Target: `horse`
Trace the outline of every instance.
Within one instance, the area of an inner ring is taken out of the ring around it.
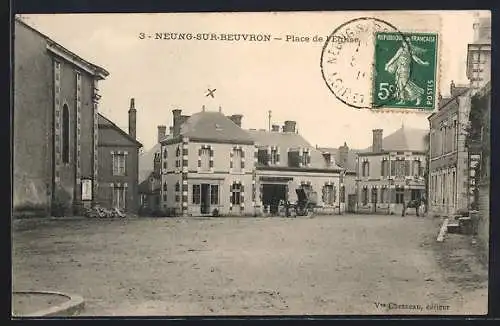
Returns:
[[[416,212],[416,216],[419,217],[420,215],[419,213],[421,208],[425,203],[424,199],[420,198],[418,199],[410,200],[408,203],[408,204],[403,203],[403,209],[402,216],[405,216],[406,214],[406,209],[409,208],[415,208]],[[425,209],[424,207],[424,211],[425,213]]]

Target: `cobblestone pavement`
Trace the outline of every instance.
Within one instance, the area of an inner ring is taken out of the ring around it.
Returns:
[[[294,219],[274,218],[153,219],[97,220],[81,219],[61,220],[15,221],[13,236],[13,290],[54,290],[82,295],[86,302],[85,315],[221,315],[383,314],[486,314],[487,273],[474,260],[474,256],[463,245],[454,259],[448,259],[455,249],[452,245],[443,246],[435,241],[439,227],[438,219],[394,216],[344,215]],[[467,261],[460,260],[460,255],[467,255]],[[461,264],[468,268],[456,268]]]

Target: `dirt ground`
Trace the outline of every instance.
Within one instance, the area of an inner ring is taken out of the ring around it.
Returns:
[[[51,290],[78,294],[84,297],[86,304],[84,315],[265,315],[412,314],[483,314],[487,312],[487,269],[477,261],[469,246],[470,238],[449,237],[443,245],[435,242],[440,221],[430,218],[403,217],[395,216],[344,215],[294,219],[274,218],[155,219],[151,218],[116,220],[14,220],[13,243],[13,290]]]

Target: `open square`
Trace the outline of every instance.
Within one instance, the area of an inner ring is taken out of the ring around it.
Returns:
[[[428,218],[364,215],[286,219],[282,218],[142,219],[114,220],[61,220],[19,221],[14,230],[13,277],[14,291],[35,288],[81,294],[85,299],[84,315],[270,315],[335,314],[456,314],[462,312],[481,313],[486,311],[487,275],[474,261],[466,266],[472,279],[464,280],[460,261],[450,253],[440,253],[443,249],[435,241],[437,220]],[[423,306],[423,311],[415,310],[417,305]]]

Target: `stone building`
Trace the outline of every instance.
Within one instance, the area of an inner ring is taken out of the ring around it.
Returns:
[[[333,156],[324,154],[305,140],[295,129],[296,121],[285,121],[284,126],[273,125],[271,131],[265,130],[252,130],[248,131],[255,144],[255,204],[257,212],[269,212],[275,215],[280,200],[294,202],[298,201],[296,189],[301,188],[308,188],[317,194],[316,198],[317,204],[323,208],[318,210],[324,213],[338,213],[344,210],[345,196],[345,188],[341,181],[343,169],[336,165]]]
[[[440,97],[438,111],[429,116],[430,134],[429,208],[431,212],[438,214],[453,214],[460,210],[465,210],[469,209],[477,204],[476,188],[474,176],[477,164],[481,161],[481,154],[466,144],[471,106],[471,100],[474,95],[488,87],[491,76],[491,17],[485,18],[478,18],[473,26],[475,33],[473,42],[468,45],[467,58],[467,76],[470,81],[469,85],[458,86],[451,82],[450,97],[444,98]]]
[[[321,151],[327,161],[330,156],[334,158],[336,164],[344,170],[344,172],[341,176],[341,189],[343,189],[344,196],[341,196],[341,200],[342,210],[353,213],[356,211],[356,165],[357,165],[356,161],[359,150],[350,149],[346,142],[338,148],[320,147],[316,148]],[[345,205],[347,202],[347,208]]]
[[[215,209],[221,214],[242,215],[253,214],[252,191],[254,164],[253,158],[254,150],[254,142],[247,132],[241,128],[241,116],[235,115],[228,118],[220,112],[201,111],[190,116],[182,115],[181,109],[174,109],[173,114],[173,136],[161,141],[161,201],[163,209],[174,210],[176,215],[196,215],[213,214]]]
[[[137,112],[135,106],[135,100],[131,99],[128,113],[129,121],[129,132],[127,133],[106,117],[100,114],[98,123],[99,129],[99,165],[97,201],[100,205],[110,208],[118,208],[123,211],[131,213],[137,213],[139,206],[138,173],[138,161],[139,149],[143,146],[136,138],[136,118]]]
[[[14,31],[14,94],[13,127],[14,140],[13,153],[13,202],[14,212],[37,210],[44,214],[58,210],[57,214],[71,214],[71,206],[76,207],[95,200],[97,191],[98,157],[98,105],[100,97],[98,90],[98,82],[109,76],[106,70],[83,59],[20,20],[16,17]]]
[[[452,81],[450,89],[451,96],[447,98],[440,98],[437,111],[428,117],[430,126],[429,155],[430,159],[429,166],[429,194],[428,203],[430,212],[437,214],[452,214],[461,209],[467,209],[469,200],[468,195],[468,154],[466,148],[466,133],[465,127],[467,123],[470,106],[470,89],[465,86],[457,87]]]
[[[161,147],[153,157],[159,157],[161,176],[159,202],[162,210],[173,211],[179,215],[198,215],[213,214],[215,209],[222,215],[259,215],[265,212],[276,213],[280,200],[297,201],[297,196],[295,190],[300,187],[310,188],[318,193],[318,204],[322,205],[326,211],[337,212],[341,205],[341,189],[340,179],[343,169],[335,165],[333,158],[326,157],[295,131],[295,121],[286,121],[282,128],[275,125],[272,130],[244,130],[241,126],[243,116],[237,114],[226,116],[220,112],[214,112],[203,110],[191,116],[183,115],[181,110],[175,109],[173,113],[173,124],[170,135],[163,137],[166,126],[159,126],[159,140]],[[144,186],[145,191],[155,183],[153,174]]]
[[[401,213],[404,202],[421,198],[425,193],[425,184],[426,148],[425,137],[429,133],[425,130],[415,129],[402,126],[402,127],[390,135],[383,137],[383,129],[373,129],[373,141],[371,147],[359,152],[356,166],[357,174],[356,184],[357,198],[357,212],[376,212],[388,214]]]

